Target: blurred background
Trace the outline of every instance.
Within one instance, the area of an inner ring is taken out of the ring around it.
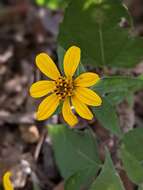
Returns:
[[[35,120],[35,114],[36,106],[38,102],[30,97],[28,89],[33,82],[42,78],[41,73],[35,68],[34,61],[36,54],[43,51],[48,52],[57,64],[57,56],[56,52],[57,46],[57,38],[60,22],[62,21],[64,14],[64,9],[66,5],[66,0],[46,0],[1,0],[0,3],[0,184],[3,173],[10,169],[13,173],[13,183],[17,189],[28,190],[64,190],[62,179],[56,166],[53,154],[51,143],[44,126],[48,123],[37,123]],[[143,93],[140,91],[136,99],[137,110],[130,110],[125,103],[121,105],[119,112],[121,116],[124,115],[123,122],[127,122],[130,127],[134,125],[135,114],[143,118],[143,102],[142,104]],[[143,35],[143,0],[125,0],[125,2],[129,8],[134,19],[134,23],[138,34]],[[110,139],[108,132],[96,123],[96,131],[102,140],[100,153],[102,158],[102,150],[104,145],[108,144],[112,153],[114,153],[116,139]],[[132,190],[136,188],[129,180],[124,172],[120,172],[127,190]],[[143,73],[143,64],[141,64],[133,70],[134,74],[138,74]],[[55,116],[47,122],[58,123],[61,119]],[[85,126],[85,124],[82,120],[80,125]],[[88,125],[95,125],[95,121]]]

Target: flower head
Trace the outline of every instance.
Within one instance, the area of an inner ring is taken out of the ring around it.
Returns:
[[[30,91],[31,96],[35,98],[39,98],[48,95],[40,104],[37,113],[37,120],[44,120],[50,117],[55,111],[61,102],[63,103],[62,110],[62,114],[64,119],[70,126],[74,126],[78,121],[77,116],[73,112],[71,108],[72,104],[77,113],[83,118],[89,120],[93,119],[93,115],[87,105],[94,106],[100,106],[102,102],[101,98],[93,91],[87,87],[91,86],[98,82],[100,79],[96,73],[88,72],[81,74],[75,79],[74,75],[80,62],[80,48],[75,46],[71,46],[65,54],[63,64],[65,76],[62,76],[57,67],[50,57],[44,53],[37,55],[36,60],[36,64],[40,71],[47,76],[51,80],[43,80],[35,83],[31,86]]]
[[[9,171],[5,173],[3,177],[3,184],[4,190],[14,190],[10,177],[12,176],[11,171],[10,173]]]

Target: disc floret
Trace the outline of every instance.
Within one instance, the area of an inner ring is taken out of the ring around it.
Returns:
[[[56,86],[54,91],[59,98],[60,100],[64,100],[66,97],[74,95],[73,94],[74,85],[73,87],[73,80],[71,78],[63,77],[65,76],[60,76],[55,82],[55,86]]]

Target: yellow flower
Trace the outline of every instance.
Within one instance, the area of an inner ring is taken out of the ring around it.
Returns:
[[[11,175],[12,177],[11,171],[10,173],[9,171],[5,173],[3,177],[3,182],[4,190],[14,190],[12,183],[10,179]]]
[[[93,91],[87,87],[91,86],[98,82],[100,79],[98,75],[92,72],[88,72],[81,74],[75,79],[74,76],[76,70],[80,62],[80,48],[75,46],[71,46],[65,54],[63,64],[65,76],[62,76],[57,67],[50,57],[44,53],[37,55],[36,60],[36,64],[40,71],[46,75],[50,80],[43,80],[35,83],[31,86],[30,91],[31,96],[35,98],[39,98],[48,95],[40,104],[37,113],[37,120],[44,120],[50,117],[55,111],[61,102],[63,102],[62,110],[62,114],[64,119],[70,126],[74,126],[78,121],[76,115],[72,112],[71,105],[72,105],[77,113],[83,118],[89,120],[93,119],[93,115],[87,105],[94,106],[100,106],[102,102],[101,98]]]

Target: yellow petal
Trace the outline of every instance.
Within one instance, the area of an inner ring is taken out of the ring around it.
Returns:
[[[53,94],[49,96],[43,100],[39,106],[37,114],[37,119],[39,120],[43,120],[47,119],[54,113],[57,108],[59,104],[59,99],[57,95],[55,94]]]
[[[42,73],[43,73],[48,77],[54,80],[58,79],[60,77],[60,73],[57,67],[53,61],[49,56],[48,54],[44,53],[40,53],[40,54],[36,56],[36,64],[38,68],[39,68]]]
[[[84,73],[78,76],[74,81],[75,86],[88,87],[93,85],[97,83],[100,79],[98,75],[98,74],[90,72],[85,72],[87,73]]]
[[[93,116],[92,112],[90,111],[88,107],[75,96],[74,96],[71,98],[72,102],[72,103],[77,113],[83,118],[87,119],[88,120],[92,120]]]
[[[67,97],[64,102],[63,104],[62,111],[63,117],[66,122],[72,127],[78,123],[78,119],[77,118],[73,113],[71,109],[69,97]]]
[[[55,83],[56,82],[52,81],[42,80],[44,81],[39,81],[33,84],[32,85],[30,88],[30,95],[34,98],[39,98],[44,96],[53,91],[55,87]]]
[[[82,87],[77,87],[75,90],[74,94],[75,92],[75,94],[80,100],[81,101],[86,104],[88,105],[95,106],[100,106],[102,104],[102,100],[95,92],[90,89]]]
[[[80,62],[80,48],[76,47],[77,46],[73,46],[69,48],[65,54],[64,59],[64,71],[66,76],[68,77],[72,77],[74,74]]]
[[[11,172],[6,172],[3,177],[3,182],[4,190],[14,190],[12,183],[10,179],[11,175],[12,176]]]

